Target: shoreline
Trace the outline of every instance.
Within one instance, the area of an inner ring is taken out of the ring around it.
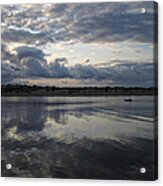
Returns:
[[[155,94],[75,94],[73,95],[59,94],[54,95],[56,94],[12,94],[8,93],[10,94],[3,94],[5,93],[1,94],[1,97],[103,97],[116,96],[114,97],[123,96],[127,97],[130,96],[158,96]]]
[[[137,87],[48,87],[50,86],[44,87],[33,85],[34,86],[22,85],[2,85],[1,88],[1,96],[12,97],[17,96],[24,97],[22,96],[31,97],[37,96],[44,97],[42,96],[51,97],[81,97],[81,96],[85,97],[89,97],[94,96],[94,97],[105,96],[157,96],[158,88],[152,87],[147,88]]]

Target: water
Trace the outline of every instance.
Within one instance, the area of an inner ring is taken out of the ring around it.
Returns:
[[[153,154],[154,146],[154,120],[155,116],[154,107],[154,100],[152,96],[132,96],[133,102],[124,102],[125,97],[120,96],[114,97],[2,97],[2,111],[1,115],[2,127],[2,176],[35,177],[79,178],[102,179],[142,179],[149,180],[153,179],[154,173],[154,159]],[[5,167],[7,163],[12,163],[12,169],[7,171]],[[139,171],[141,167],[146,167],[146,173],[142,175]]]

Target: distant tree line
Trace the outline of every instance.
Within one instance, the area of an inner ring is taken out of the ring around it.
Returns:
[[[146,88],[144,87],[108,87],[110,86],[104,87],[63,87],[47,86],[27,85],[20,85],[6,84],[8,85],[3,85],[1,86],[1,90],[2,96],[5,95],[30,95],[49,96],[47,95],[54,96],[73,96],[87,95],[85,96],[102,95],[156,95],[157,93],[157,88],[151,87]]]

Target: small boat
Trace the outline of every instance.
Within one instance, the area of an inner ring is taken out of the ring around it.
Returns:
[[[130,102],[134,101],[130,98],[126,99],[123,100],[126,102]]]

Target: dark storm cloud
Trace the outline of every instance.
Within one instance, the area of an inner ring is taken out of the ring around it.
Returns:
[[[23,70],[23,75],[28,77],[32,76],[35,77],[39,76],[38,77],[44,76],[42,77],[49,77],[49,75],[46,62],[42,60],[37,59],[39,58],[30,57],[26,57],[22,59],[21,60],[21,65],[25,67]]]
[[[2,22],[4,25],[4,30],[2,34],[2,39],[5,41],[13,41],[29,43],[32,42],[36,44],[41,45],[49,42],[56,43],[54,42],[70,41],[74,40],[75,42],[79,41],[84,42],[114,42],[130,40],[141,42],[153,42],[153,26],[154,22],[153,20],[154,16],[153,9],[154,2],[143,2],[121,3],[105,3],[75,4],[37,5],[32,5],[29,7],[24,7],[19,5],[15,6],[6,6],[4,11],[2,11]],[[6,9],[12,9],[12,11],[17,12],[11,18],[5,19],[5,16],[4,16]],[[140,11],[142,7],[146,8],[146,13],[141,15]],[[7,29],[6,25],[10,26]]]
[[[16,54],[8,50],[5,44],[2,44],[1,68],[2,76],[2,83],[5,83],[10,82],[16,78],[23,78],[29,76],[34,76],[34,77],[38,76],[40,77],[41,75],[49,77],[48,72],[46,69],[47,65],[47,61],[44,58],[44,53],[40,50],[36,48],[32,47],[28,47],[26,46],[15,48]]]
[[[43,59],[45,55],[42,51],[43,50],[38,49],[34,47],[31,47],[24,46],[16,48],[18,58],[21,59],[27,57],[33,57],[39,59]]]
[[[74,66],[67,66],[68,60],[65,58],[57,58],[49,64],[44,57],[43,53],[39,49],[27,47],[20,47],[16,49],[17,54],[10,54],[16,61],[5,60],[2,56],[2,83],[6,83],[10,82],[16,78],[69,78],[73,79],[84,80],[107,81],[112,82],[113,85],[137,85],[150,86],[154,85],[154,64],[146,62],[142,63],[130,61],[120,60],[115,60],[105,64],[101,64],[98,66],[94,66],[90,64],[80,65],[82,64],[77,64]],[[5,51],[6,46],[3,46],[3,50]]]

